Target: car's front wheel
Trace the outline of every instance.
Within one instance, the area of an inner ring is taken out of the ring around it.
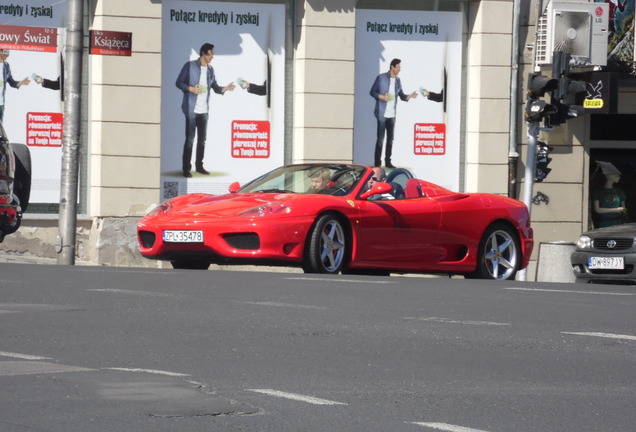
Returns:
[[[340,220],[334,214],[326,214],[319,217],[314,226],[308,239],[308,244],[303,264],[303,268],[306,273],[324,273],[337,274],[343,267],[348,249],[346,232]]]
[[[513,280],[519,268],[521,260],[521,250],[519,241],[514,230],[507,225],[502,223],[495,223],[486,230],[479,244],[477,269],[470,276],[475,278],[499,280]]]
[[[174,269],[180,269],[201,270],[206,270],[210,267],[210,262],[205,260],[174,260],[170,262]]]

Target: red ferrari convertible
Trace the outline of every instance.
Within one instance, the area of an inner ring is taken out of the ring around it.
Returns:
[[[237,183],[230,185],[228,194],[217,196],[199,193],[179,196],[162,203],[138,223],[138,235],[141,253],[145,258],[171,261],[174,268],[207,269],[211,263],[228,264],[296,265],[311,273],[387,274],[391,272],[406,272],[460,274],[470,277],[503,280],[514,279],[516,272],[527,266],[533,246],[533,234],[526,205],[518,201],[494,194],[452,192],[434,184],[414,178],[406,169],[393,169],[383,181],[367,186],[373,172],[371,167],[348,164],[299,164],[280,167],[240,187]],[[311,181],[321,175],[326,179],[324,189],[315,188]]]

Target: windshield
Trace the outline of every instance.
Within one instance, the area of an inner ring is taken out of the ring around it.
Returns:
[[[305,164],[301,165],[292,165],[281,167],[262,176],[241,187],[240,192],[302,193],[307,194],[346,195],[355,189],[366,170],[364,166],[341,164]]]

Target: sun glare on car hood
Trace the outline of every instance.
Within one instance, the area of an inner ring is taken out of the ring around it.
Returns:
[[[175,209],[171,212],[173,216],[180,214],[198,216],[215,217],[256,216],[260,216],[283,213],[287,214],[291,212],[292,205],[287,203],[294,200],[292,194],[269,194],[264,196],[263,194],[229,194],[220,196],[210,196],[188,204],[187,206]]]

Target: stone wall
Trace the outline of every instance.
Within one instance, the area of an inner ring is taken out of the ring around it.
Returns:
[[[78,220],[77,224],[75,260],[108,266],[164,268],[170,264],[146,259],[139,254],[136,229],[139,217],[107,217],[90,220],[86,219]],[[19,230],[15,233],[8,236],[0,246],[0,255],[5,254],[29,257],[36,257],[57,259],[56,242],[59,230],[57,220],[51,219],[30,218],[27,216]]]

